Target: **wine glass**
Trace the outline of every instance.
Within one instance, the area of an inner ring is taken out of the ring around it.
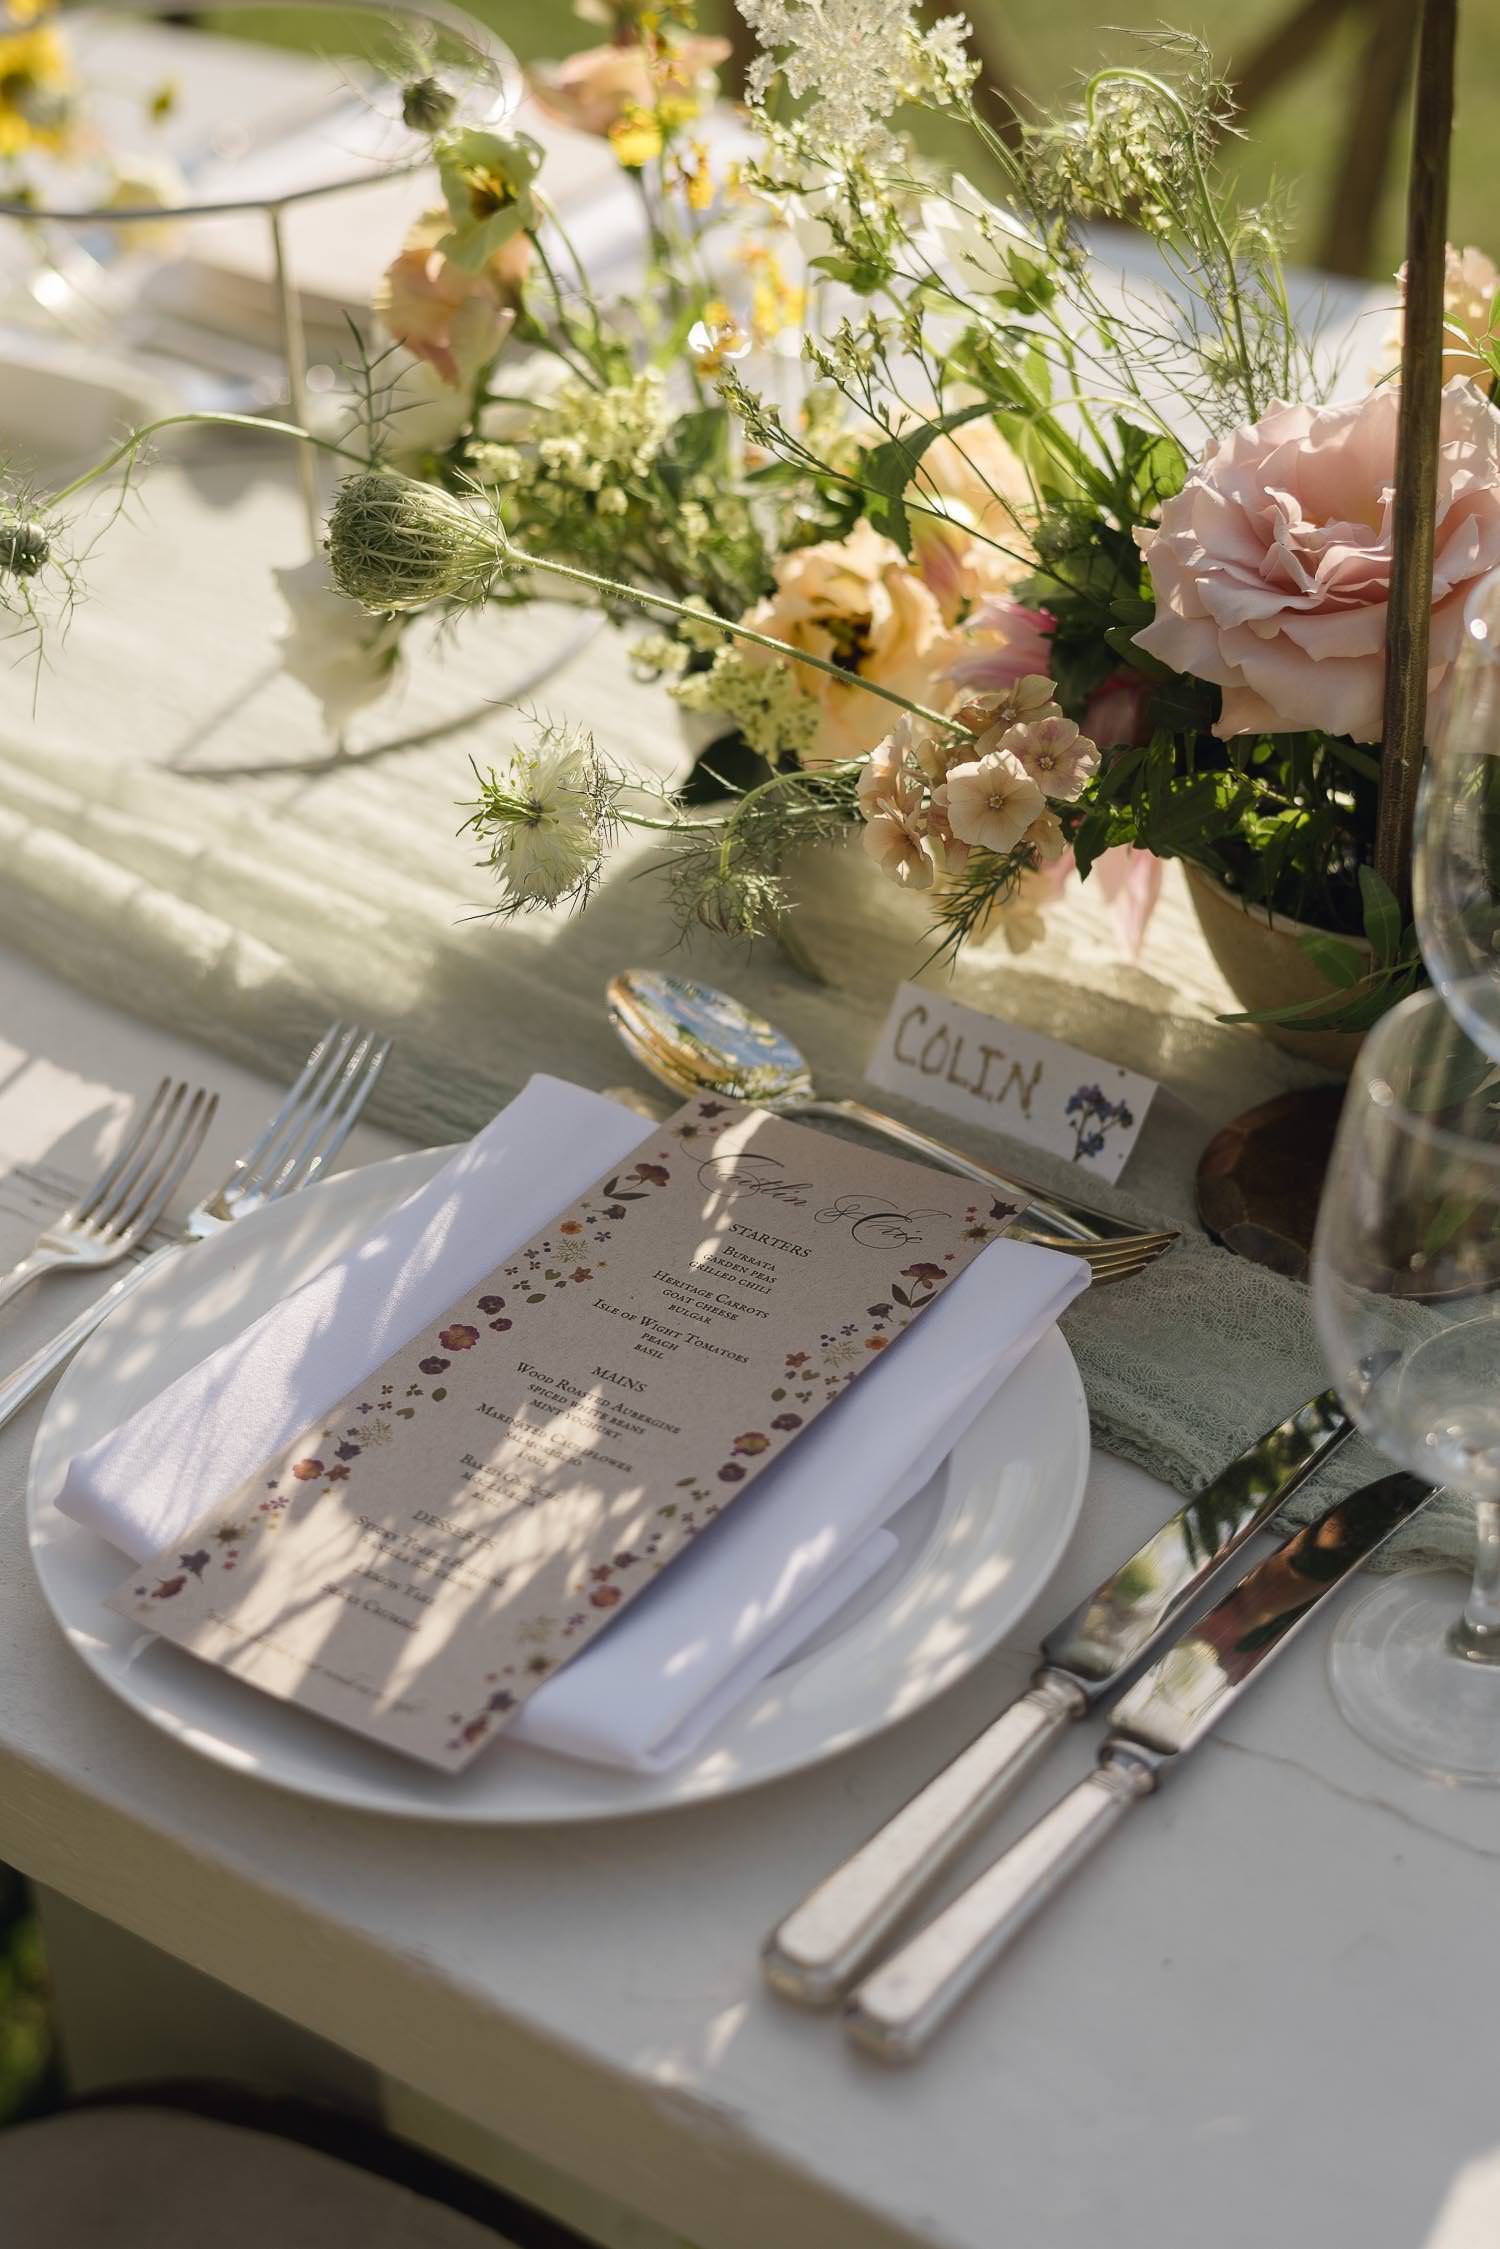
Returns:
[[[1365,1739],[1405,1762],[1446,1780],[1500,1783],[1500,1070],[1435,990],[1413,995],[1381,1020],[1360,1049],[1320,1208],[1313,1257],[1313,1294],[1318,1330],[1336,1387],[1361,1428],[1392,1460],[1475,1502],[1478,1556],[1467,1600],[1446,1571],[1410,1571],[1386,1580],[1345,1617],[1330,1648],[1330,1677],[1341,1710]]]
[[[1500,574],[1486,577],[1469,597],[1445,710],[1426,757],[1418,806],[1413,871],[1415,916],[1422,953],[1430,976],[1473,1039],[1491,1056],[1500,1060]]]

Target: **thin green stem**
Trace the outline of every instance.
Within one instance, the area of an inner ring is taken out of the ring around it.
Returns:
[[[968,735],[971,730],[941,713],[832,662],[793,647],[744,624],[712,614],[664,595],[551,559],[529,554],[501,537],[500,548],[508,565],[519,570],[539,570],[590,586],[614,600],[651,607],[701,628],[709,627],[759,647],[776,656],[822,672],[843,686],[857,688],[953,734]]]
[[[1131,66],[1112,66],[1095,73],[1086,83],[1084,94],[1085,112],[1090,126],[1095,125],[1098,93],[1107,82],[1133,84],[1146,89],[1175,113],[1182,128],[1190,168],[1200,207],[1223,260],[1223,275],[1239,356],[1242,386],[1252,422],[1257,418],[1259,407],[1234,254],[1206,176],[1188,108],[1172,86],[1150,72]]]
[[[122,461],[130,457],[153,436],[173,427],[200,426],[235,428],[259,434],[288,435],[368,469],[376,465],[370,456],[309,432],[298,425],[278,420],[226,412],[198,411],[164,416],[130,433],[106,458],[48,496],[45,505],[55,507],[106,475]]]
[[[533,555],[515,546],[501,531],[496,538],[496,552],[513,569],[548,573],[590,587],[614,600],[652,608],[701,628],[706,626],[757,646],[778,657],[820,671],[843,686],[861,690],[955,735],[968,736],[971,730],[942,713],[809,652],[798,649],[746,625],[694,607],[665,595],[552,559]],[[290,423],[235,414],[190,412],[160,418],[134,432],[98,464],[49,497],[47,505],[55,506],[105,475],[158,432],[180,426],[228,427],[297,438],[367,469],[377,466],[369,457]],[[383,472],[407,483],[428,487],[390,467]]]
[[[559,340],[552,347],[558,356],[595,389],[604,386],[608,376],[597,358],[590,360],[586,345],[572,334],[559,279],[538,234],[530,237],[554,302]]]

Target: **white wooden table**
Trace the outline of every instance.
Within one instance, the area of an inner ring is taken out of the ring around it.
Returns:
[[[1031,1934],[919,2071],[886,2075],[848,2050],[833,2022],[790,2012],[760,1988],[755,1947],[776,1914],[963,1741],[1027,1669],[1026,1637],[916,1719],[825,1768],[725,1804],[598,1828],[489,1833],[397,1824],[314,1808],[195,1759],[115,1704],[72,1658],[40,1600],[25,1547],[22,1493],[36,1405],[0,1436],[0,1853],[47,1887],[65,2034],[84,2079],[195,2066],[379,2100],[391,2123],[578,2215],[614,2244],[682,2237],[699,2249],[1138,2249],[1336,2245],[1378,2249],[1491,2249],[1500,2236],[1500,2115],[1494,2099],[1494,1976],[1500,1801],[1427,1785],[1368,1752],[1336,1716],[1323,1675],[1326,1626],[1316,1625]],[[8,1259],[38,1198],[93,1170],[127,1105],[167,1069],[204,1074],[224,1091],[224,1111],[192,1194],[272,1105],[276,1089],[164,1035],[110,1014],[15,958],[0,955],[0,1258]],[[1140,1474],[1097,1460],[1080,1533],[1032,1625],[1039,1630],[1167,1511],[1167,1494]],[[18,1357],[84,1281],[0,1314],[0,1366]],[[1088,1758],[1081,1731],[996,1831],[1013,1835]],[[395,1144],[362,1130],[349,1160],[370,1160]]]

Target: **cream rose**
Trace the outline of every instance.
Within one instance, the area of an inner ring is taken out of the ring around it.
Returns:
[[[1256,424],[1236,432],[1207,456],[1163,510],[1159,528],[1136,531],[1157,601],[1156,619],[1135,637],[1137,644],[1172,669],[1219,684],[1224,694],[1216,735],[1320,729],[1368,743],[1380,739],[1398,392],[1389,385],[1354,403],[1323,407],[1276,405]],[[1440,690],[1457,651],[1464,602],[1475,581],[1500,565],[1500,416],[1468,381],[1456,381],[1443,393],[1428,698]]]
[[[751,608],[741,622],[915,701],[926,701],[952,654],[952,641],[936,599],[895,545],[862,519],[843,540],[823,542],[783,555],[775,566],[776,591]],[[890,707],[880,699],[810,666],[795,667],[798,685],[819,707],[819,737],[801,762],[813,768],[865,755],[890,731]],[[777,660],[747,645],[743,651],[746,662]]]

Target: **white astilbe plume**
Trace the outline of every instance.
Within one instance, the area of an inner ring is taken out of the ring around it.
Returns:
[[[903,101],[923,93],[943,100],[962,90],[975,73],[964,49],[968,27],[962,16],[949,17],[925,32],[917,23],[915,0],[738,0],[740,12],[764,49],[751,65],[747,86],[752,103],[761,104],[779,75],[794,98],[813,97],[802,122],[808,138],[846,157],[878,151],[888,140],[883,124]]]

